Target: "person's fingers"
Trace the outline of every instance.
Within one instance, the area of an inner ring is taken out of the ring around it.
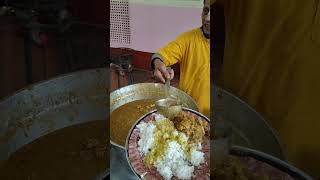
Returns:
[[[166,67],[165,66],[161,66],[160,68],[159,66],[159,69],[165,78],[168,79],[170,78],[170,75]]]
[[[169,71],[170,76],[170,80],[172,80],[174,77],[174,71],[175,70],[171,69]]]
[[[161,82],[165,83],[165,80],[162,73],[158,70],[156,69],[154,72],[154,76],[160,80]]]

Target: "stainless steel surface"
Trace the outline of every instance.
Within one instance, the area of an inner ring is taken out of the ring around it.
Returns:
[[[227,138],[222,138],[218,139],[215,139],[212,143],[211,147],[212,151],[212,157],[214,157],[213,163],[213,167],[216,167],[223,163],[228,156],[230,151],[230,146],[229,139]]]
[[[105,180],[110,179],[110,174],[109,170],[105,172],[101,172],[100,174],[96,175],[95,180]]]
[[[233,146],[231,149],[230,154],[237,156],[246,157],[251,157],[261,162],[267,163],[268,164],[288,174],[295,179],[304,180],[310,180],[314,179],[312,178],[311,177],[300,170],[289,164],[288,163],[277,158],[262,152],[253,149],[237,146]]]
[[[175,99],[169,98],[165,98],[167,99],[161,99],[155,102],[156,109],[157,109],[159,113],[166,117],[170,119],[173,118],[179,114],[182,110],[182,105],[178,103]]]
[[[212,113],[213,117],[211,118],[213,122],[224,121],[233,129],[232,144],[242,146],[258,150],[274,156],[282,160],[286,160],[286,154],[284,150],[283,145],[280,141],[276,133],[269,124],[265,121],[263,117],[256,112],[256,111],[241,100],[235,96],[216,86],[211,86],[212,89],[211,94],[213,94],[212,103],[213,104]]]
[[[222,120],[218,121],[215,121],[214,123],[213,132],[214,130],[214,135],[212,145],[211,147],[213,150],[212,149],[213,157],[216,157],[215,158],[213,162],[213,167],[215,167],[219,165],[224,162],[224,161],[228,156],[230,152],[231,143],[232,137],[232,130],[231,126],[224,121]]]
[[[136,100],[149,99],[162,99],[165,97],[164,88],[165,84],[153,83],[141,83],[137,84],[131,85],[116,90],[110,94],[110,110],[111,114],[115,109],[125,104]],[[111,174],[110,175],[111,179],[119,180],[126,179],[136,179],[136,177],[131,170],[129,164],[127,163],[126,156],[125,147],[121,146],[111,140],[111,149],[110,153],[111,157],[110,166],[110,170]],[[198,111],[198,108],[194,100],[188,95],[182,91],[176,88],[171,87],[171,92],[173,95],[181,100],[181,102],[188,106],[188,108]]]
[[[0,161],[5,160],[13,153],[24,145],[29,143],[44,135],[48,134],[56,130],[69,126],[96,120],[105,120],[109,116],[106,105],[109,100],[107,90],[107,69],[95,69],[91,70],[81,71],[65,75],[37,84],[28,87],[7,98],[3,99],[0,103]]]
[[[164,84],[156,83],[138,83],[140,84],[135,84],[124,87],[114,91],[110,94],[110,111],[111,113],[116,109],[121,106],[125,104],[136,100],[149,99],[162,99],[165,97],[164,88]],[[186,104],[190,109],[198,110],[198,108],[194,100],[188,95],[184,92],[178,89],[177,88],[171,87],[171,91],[172,95],[178,98],[182,101],[181,102]]]
[[[127,161],[126,157],[126,153],[125,149],[122,148],[117,146],[111,145],[110,153],[111,153],[110,159],[111,157],[110,166],[110,179],[115,180],[137,180],[140,178],[137,178],[131,169]]]

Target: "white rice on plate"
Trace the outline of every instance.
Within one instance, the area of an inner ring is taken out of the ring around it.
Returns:
[[[202,150],[201,144],[188,144],[188,137],[183,133],[176,130],[172,128],[171,121],[167,119],[164,116],[156,114],[155,116],[155,120],[147,123],[143,122],[137,125],[140,133],[140,138],[138,142],[138,150],[144,157],[148,157],[147,161],[153,165],[161,175],[166,179],[170,179],[174,176],[180,179],[191,179],[196,166],[198,166],[204,163],[204,153],[200,151]]]

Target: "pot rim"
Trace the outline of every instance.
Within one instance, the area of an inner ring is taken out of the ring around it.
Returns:
[[[230,154],[233,155],[243,157],[250,157],[256,159],[256,160],[267,164],[289,175],[293,178],[295,179],[306,180],[310,180],[314,179],[312,178],[301,170],[278,158],[263,152],[249,148],[240,146],[232,146],[230,150]]]

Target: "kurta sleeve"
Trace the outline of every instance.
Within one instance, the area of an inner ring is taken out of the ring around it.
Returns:
[[[162,59],[166,66],[170,66],[175,64],[177,63],[181,63],[185,57],[185,55],[187,47],[187,36],[189,36],[185,33],[184,33],[181,35],[173,41],[168,44],[164,47],[159,50],[158,52],[162,57],[164,59]]]

